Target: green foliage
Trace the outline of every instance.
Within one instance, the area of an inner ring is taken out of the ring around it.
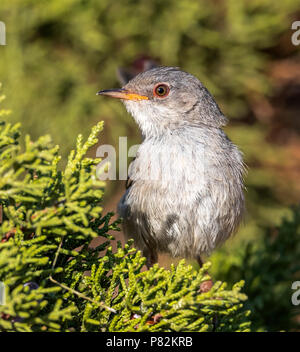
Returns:
[[[213,276],[231,283],[237,279],[243,277],[246,283],[245,289],[248,299],[246,306],[252,311],[253,329],[256,330],[273,331],[299,329],[300,323],[298,318],[300,313],[300,307],[292,305],[291,298],[293,292],[291,288],[292,282],[296,281],[300,281],[300,244],[299,240],[300,232],[300,206],[293,208],[293,216],[289,219],[284,219],[281,225],[272,229],[266,228],[263,236],[253,241],[249,241],[242,246],[239,243],[239,248],[230,248],[230,254],[227,248],[221,250],[213,256],[212,260],[214,264],[213,269]]]
[[[87,141],[83,144],[81,134],[77,140],[76,150],[71,152],[64,171],[58,171],[58,147],[53,147],[49,137],[42,137],[33,143],[27,135],[23,152],[18,143],[19,125],[0,123],[0,197],[3,215],[0,231],[0,279],[6,286],[6,304],[0,306],[0,331],[249,331],[248,311],[242,307],[247,297],[240,292],[243,282],[237,283],[227,291],[225,283],[217,281],[208,293],[199,292],[200,284],[209,279],[207,273],[209,263],[198,271],[182,262],[168,270],[156,265],[148,271],[141,271],[145,261],[140,252],[131,247],[131,241],[122,248],[119,242],[117,251],[113,254],[109,231],[118,228],[118,222],[110,222],[111,214],[102,215],[100,206],[104,184],[95,178],[95,166],[100,160],[85,158],[86,151],[97,142],[96,136],[102,129],[102,122],[94,127]],[[102,237],[107,240],[93,249],[88,246],[93,237]]]

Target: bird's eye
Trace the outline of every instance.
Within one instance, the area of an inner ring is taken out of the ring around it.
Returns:
[[[154,95],[160,98],[162,98],[166,97],[169,93],[170,89],[168,85],[164,84],[159,84],[155,86],[153,91]]]

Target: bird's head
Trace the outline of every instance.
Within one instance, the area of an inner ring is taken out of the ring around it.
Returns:
[[[103,95],[121,99],[140,127],[143,134],[147,136],[152,136],[174,130],[181,126],[190,126],[201,125],[215,127],[219,127],[226,124],[227,119],[220,110],[213,97],[198,79],[194,76],[175,67],[156,67],[147,71],[140,73],[131,80],[121,89],[102,90],[96,94]]]

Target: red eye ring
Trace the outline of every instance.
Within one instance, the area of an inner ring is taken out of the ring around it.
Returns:
[[[159,98],[164,98],[169,94],[170,90],[169,86],[168,85],[163,83],[159,83],[154,87],[153,92],[154,96],[155,96]]]

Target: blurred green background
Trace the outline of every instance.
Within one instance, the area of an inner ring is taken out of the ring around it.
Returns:
[[[138,73],[146,59],[155,61],[159,64],[177,66],[197,76],[212,93],[223,111],[231,120],[225,131],[244,153],[249,170],[246,180],[247,188],[247,217],[237,236],[212,257],[215,267],[214,273],[217,277],[231,279],[221,269],[222,258],[227,257],[230,263],[236,260],[235,253],[245,252],[249,243],[255,244],[265,233],[266,227],[270,230],[281,223],[283,216],[291,219],[290,205],[300,202],[300,62],[299,48],[291,43],[291,23],[300,18],[299,0],[274,1],[270,0],[202,0],[160,1],[126,0],[120,1],[98,0],[0,0],[0,21],[5,22],[7,31],[6,46],[0,46],[0,80],[7,98],[3,107],[10,108],[13,112],[6,120],[22,122],[23,131],[35,138],[44,134],[51,134],[55,143],[59,144],[64,158],[73,146],[76,136],[80,133],[86,134],[97,121],[105,120],[105,127],[100,142],[118,146],[118,136],[129,136],[129,146],[140,142],[140,133],[120,102],[99,98],[95,94],[98,90],[120,86],[115,72],[120,66]],[[105,210],[114,210],[123,188],[123,181],[109,181],[105,202]],[[96,156],[94,148],[90,156]]]

